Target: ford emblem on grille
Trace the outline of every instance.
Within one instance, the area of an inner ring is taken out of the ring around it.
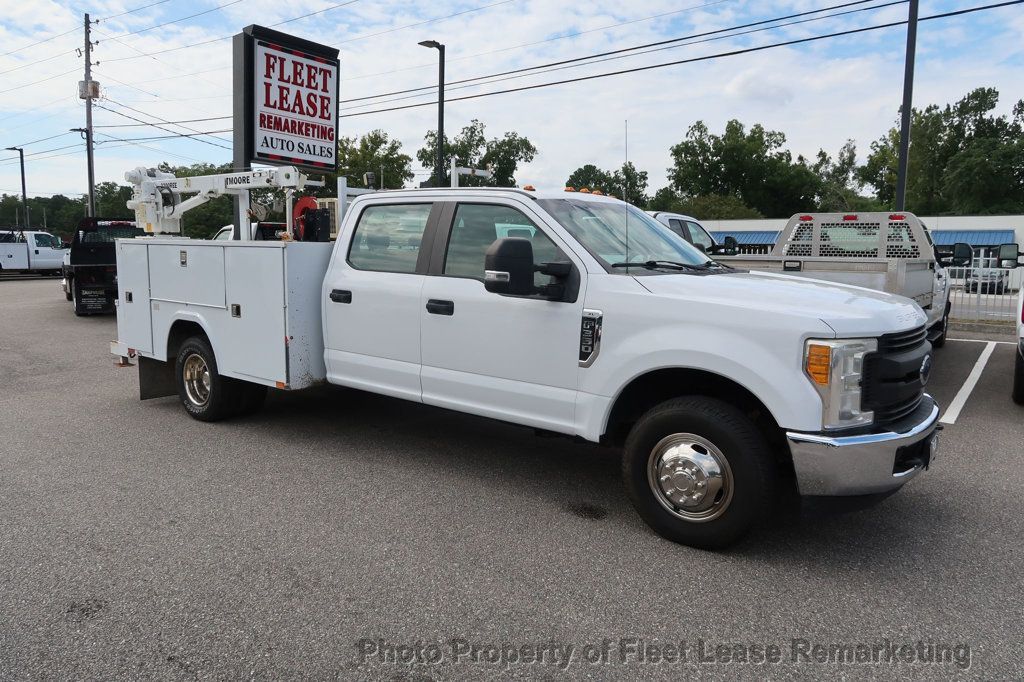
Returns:
[[[930,373],[932,366],[932,358],[931,354],[927,354],[923,360],[919,371],[921,384],[923,386],[927,384],[929,379]]]

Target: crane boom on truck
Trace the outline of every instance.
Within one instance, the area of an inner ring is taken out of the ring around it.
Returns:
[[[133,185],[133,195],[126,205],[136,213],[136,223],[149,234],[181,234],[181,216],[188,211],[220,196],[228,195],[238,197],[246,214],[249,209],[249,193],[251,189],[272,188],[285,190],[288,199],[287,224],[291,227],[291,193],[307,186],[323,186],[323,181],[314,181],[291,166],[191,177],[178,178],[171,173],[139,167],[125,173],[125,180]],[[246,241],[252,239],[249,230],[240,230],[240,239]],[[195,196],[182,200],[180,195],[193,193]]]

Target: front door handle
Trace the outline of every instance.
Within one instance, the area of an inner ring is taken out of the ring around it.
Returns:
[[[446,315],[450,316],[454,314],[454,305],[453,301],[433,299],[429,299],[426,305],[426,309],[428,313],[442,315]]]
[[[330,294],[330,298],[333,302],[340,303],[350,304],[352,300],[352,293],[348,290],[333,289]]]

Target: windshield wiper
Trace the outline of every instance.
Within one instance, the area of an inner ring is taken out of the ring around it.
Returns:
[[[667,260],[649,260],[640,262],[618,262],[611,265],[612,268],[619,268],[640,267],[648,269],[656,269],[661,268],[679,270],[692,270],[699,271],[707,269],[708,265],[697,265]]]

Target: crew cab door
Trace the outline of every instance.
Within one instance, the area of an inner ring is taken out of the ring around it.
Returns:
[[[36,270],[45,269],[60,269],[62,265],[64,250],[59,247],[60,243],[54,236],[47,233],[35,233],[30,237],[29,253],[31,268]]]
[[[324,303],[325,361],[328,379],[334,383],[417,401],[421,399],[420,376],[420,352],[421,296],[429,254],[429,226],[440,209],[431,202],[404,202],[386,203],[377,201],[364,204],[352,228],[339,238],[324,284]]]
[[[572,433],[579,367],[579,348],[584,292],[578,291],[573,302],[550,301],[537,296],[522,297],[493,294],[483,288],[485,251],[497,238],[518,237],[531,239],[535,263],[570,260],[582,274],[583,268],[527,203],[516,205],[507,200],[484,200],[446,204],[434,242],[429,274],[424,283],[420,304],[422,349],[421,383],[425,403],[566,433]],[[537,273],[535,284],[547,284],[550,278]]]

